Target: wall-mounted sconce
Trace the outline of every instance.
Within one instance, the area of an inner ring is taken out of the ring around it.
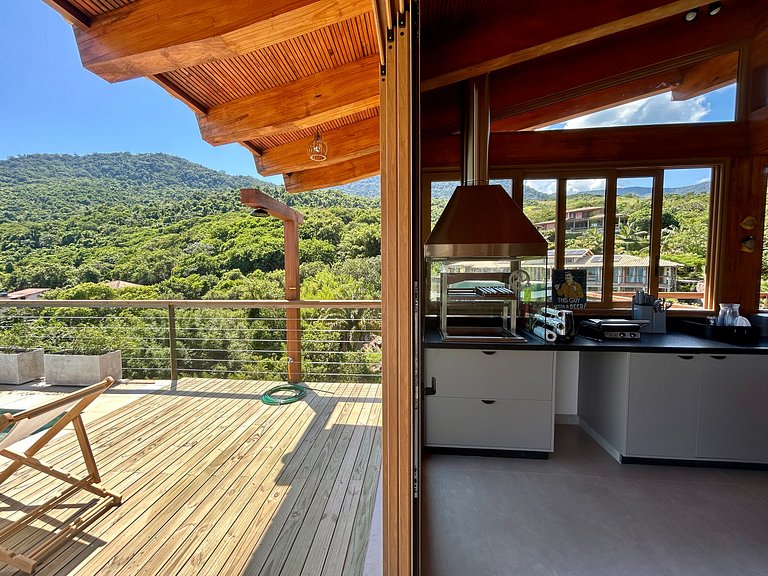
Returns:
[[[755,237],[750,235],[742,239],[740,243],[740,251],[748,253],[753,253],[756,246],[756,242]]]
[[[323,142],[321,133],[318,129],[314,138],[310,144],[308,150],[308,155],[311,160],[320,162],[327,159],[328,148],[326,143]]]

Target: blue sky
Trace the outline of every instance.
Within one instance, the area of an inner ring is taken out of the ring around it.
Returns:
[[[202,140],[192,111],[151,81],[140,79],[114,84],[108,83],[82,67],[71,27],[64,19],[40,0],[4,0],[0,21],[0,100],[3,104],[0,114],[0,158],[33,153],[58,153],[87,154],[97,152],[162,152],[182,157],[216,170],[258,177],[251,153],[238,144],[214,147]],[[566,122],[556,127],[574,128],[682,121],[694,122],[732,120],[735,88],[731,86],[684,102],[673,102],[664,94]],[[701,180],[708,172],[688,170],[672,173],[666,186],[679,186]],[[282,182],[282,176],[266,178],[274,182]]]
[[[82,67],[71,26],[57,13],[40,0],[4,0],[0,17],[0,100],[3,104],[0,114],[0,158],[33,153],[58,153],[87,154],[97,152],[162,152],[182,157],[213,169],[235,174],[257,176],[252,154],[238,144],[214,147],[202,141],[193,112],[154,83],[143,78],[111,85]],[[282,177],[274,178],[270,181],[282,182]]]

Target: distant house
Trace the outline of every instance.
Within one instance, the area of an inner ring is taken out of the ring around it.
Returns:
[[[11,300],[34,300],[38,299],[41,295],[49,290],[48,288],[29,288],[9,293],[8,292],[7,298]]]
[[[613,258],[613,292],[633,292],[640,288],[647,287],[649,262],[648,256],[638,256],[627,254],[616,254]],[[565,254],[565,266],[569,268],[583,268],[587,270],[587,290],[593,292],[600,292],[602,288],[603,256],[594,254],[590,249],[566,249]],[[677,292],[677,270],[682,264],[662,258],[659,262],[659,291],[666,292]],[[544,266],[541,260],[529,260],[525,265],[531,276],[532,281],[545,281],[552,275]],[[550,250],[548,254],[548,268],[552,269],[554,260],[554,251]]]
[[[604,219],[604,208],[600,206],[594,206],[592,207],[585,207],[566,210],[564,223],[566,232],[571,231],[583,231],[595,227],[602,227],[602,223]],[[535,225],[541,232],[554,231],[556,227],[556,220],[535,223]],[[617,226],[622,223],[622,216],[617,214],[616,221]]]
[[[119,289],[133,287],[143,287],[144,285],[134,283],[126,281],[118,280],[112,280],[104,283],[105,285],[113,289]]]

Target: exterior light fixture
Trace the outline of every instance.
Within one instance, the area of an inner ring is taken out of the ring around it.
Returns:
[[[322,141],[322,136],[318,128],[314,138],[310,144],[307,152],[310,159],[318,162],[325,161],[327,157],[328,148],[326,143]]]
[[[710,4],[709,5],[708,9],[708,13],[711,17],[719,13],[722,9],[722,4],[719,2],[714,2]]]
[[[268,211],[266,209],[259,207],[251,211],[250,215],[253,217],[261,218],[268,217],[269,215]]]
[[[698,8],[695,8],[685,13],[684,17],[685,21],[690,22],[694,21],[698,16]]]

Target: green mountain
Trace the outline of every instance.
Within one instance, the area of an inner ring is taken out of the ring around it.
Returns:
[[[288,196],[283,188],[247,176],[230,176],[170,155],[117,153],[82,156],[64,155],[29,155],[0,160],[0,291],[31,287],[72,288],[80,284],[122,279],[153,288],[137,297],[273,297],[280,297],[283,265],[283,224],[274,218],[253,218],[239,200],[239,188],[256,187],[303,212],[306,218],[300,229],[301,260],[308,277],[327,272],[338,277],[344,267],[354,267],[357,259],[377,258],[380,250],[379,200],[345,194],[337,189]],[[367,285],[368,292],[378,291],[377,278]],[[372,278],[378,266],[368,263]]]

